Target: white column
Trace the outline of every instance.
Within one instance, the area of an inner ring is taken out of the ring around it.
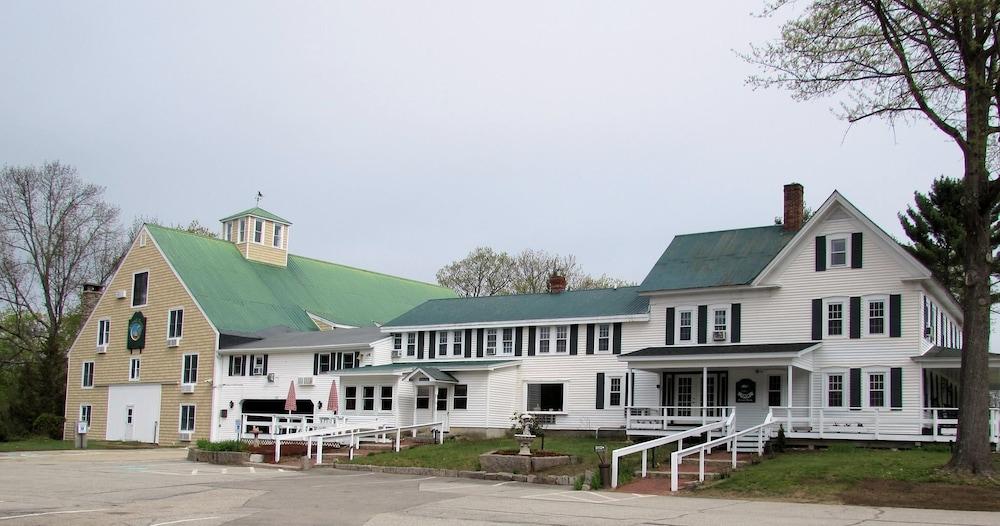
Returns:
[[[788,406],[787,414],[788,422],[786,428],[786,432],[790,432],[792,427],[792,417],[793,395],[793,366],[788,364],[787,371],[787,408]]]
[[[707,367],[703,367],[702,388],[701,407],[702,405],[702,425],[705,425],[707,422],[707,409],[705,409],[707,402]]]

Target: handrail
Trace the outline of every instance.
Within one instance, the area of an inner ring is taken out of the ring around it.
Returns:
[[[679,478],[678,471],[681,459],[696,452],[700,453],[699,470],[699,481],[704,481],[705,451],[728,443],[732,454],[732,467],[736,468],[737,458],[737,438],[754,432],[758,433],[758,454],[763,454],[763,433],[764,429],[776,424],[770,410],[762,423],[732,434],[676,451],[671,453],[671,492],[678,491]]]
[[[730,429],[733,424],[735,411],[731,411],[725,420],[710,423],[694,428],[651,440],[612,450],[611,473],[611,487],[616,489],[618,482],[619,460],[623,456],[639,452],[642,453],[641,469],[642,477],[645,478],[647,473],[647,450],[674,442],[679,442],[678,448],[683,448],[683,439],[716,430],[721,428]]]

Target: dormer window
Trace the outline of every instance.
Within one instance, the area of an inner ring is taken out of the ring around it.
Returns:
[[[272,244],[274,247],[281,248],[282,246],[283,225],[275,223],[274,226]]]
[[[829,256],[828,266],[831,268],[846,267],[848,262],[848,254],[849,246],[847,236],[837,237],[830,236],[829,241],[829,248],[828,252]]]
[[[241,218],[238,222],[238,243],[242,243],[246,241],[246,218]]]
[[[226,222],[223,226],[223,233],[225,241],[232,241],[233,233],[233,222]]]
[[[254,243],[263,243],[264,227],[264,221],[260,219],[254,219]]]

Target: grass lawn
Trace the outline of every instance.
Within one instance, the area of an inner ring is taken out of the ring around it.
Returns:
[[[1000,481],[962,479],[941,470],[950,457],[948,447],[932,446],[898,451],[835,446],[826,450],[786,452],[759,464],[742,468],[729,477],[698,490],[698,494],[708,496],[779,499],[816,502],[834,502],[854,504],[1000,511]],[[995,463],[1000,473],[1000,455],[995,455]]]
[[[74,449],[74,442],[70,440],[57,440],[41,437],[5,442],[0,442],[0,452],[38,451],[53,450],[67,450]],[[133,442],[111,442],[95,440],[88,440],[88,449],[125,449],[144,448],[153,447],[148,444]]]
[[[393,452],[382,452],[354,459],[353,463],[362,464],[465,470],[479,470],[478,455],[498,449],[517,449],[516,442],[511,438],[485,439],[465,439],[459,438],[446,440],[442,445],[427,444],[401,451],[397,454]],[[541,473],[553,475],[580,475],[586,470],[597,472],[598,460],[593,447],[598,444],[607,445],[609,457],[610,451],[628,444],[620,439],[608,440],[596,440],[590,437],[548,436],[545,440],[545,450],[570,454],[580,458],[580,463],[552,468]],[[622,474],[620,478],[624,481],[631,477],[631,473],[639,464],[641,458],[637,455],[631,455],[623,460],[620,470]],[[657,450],[657,459],[669,458],[669,452]],[[536,439],[535,446],[540,446],[540,441]]]

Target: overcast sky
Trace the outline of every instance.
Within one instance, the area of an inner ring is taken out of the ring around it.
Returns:
[[[782,212],[782,184],[794,181],[804,184],[807,204],[816,209],[835,188],[895,237],[904,238],[895,216],[938,175],[961,176],[960,152],[943,135],[922,122],[893,130],[880,120],[851,126],[832,115],[836,100],[796,102],[784,91],[755,91],[744,84],[753,69],[735,54],[776,35],[780,20],[753,17],[763,2],[564,1],[446,2],[63,2],[6,0],[0,4],[0,163],[36,164],[55,159],[77,167],[82,178],[106,186],[108,199],[120,205],[124,219],[147,214],[168,223],[194,220],[215,227],[220,217],[253,206],[257,190],[265,195],[262,206],[292,221],[291,250],[296,253],[432,282],[437,269],[482,244],[513,252],[528,247],[575,254],[586,271],[640,281],[675,234],[768,224]]]

